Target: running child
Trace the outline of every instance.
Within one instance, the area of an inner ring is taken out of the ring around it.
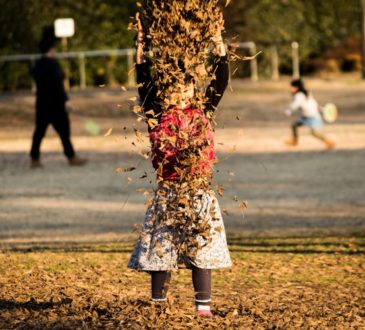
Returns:
[[[324,142],[328,149],[332,149],[335,147],[335,143],[324,135],[322,132],[324,125],[320,111],[320,106],[311,93],[306,89],[302,80],[298,79],[291,82],[290,91],[293,96],[293,100],[289,107],[285,112],[288,116],[297,111],[300,111],[300,116],[292,125],[292,138],[285,143],[291,146],[297,146],[299,141],[298,128],[302,126],[306,126],[310,128],[312,136]]]

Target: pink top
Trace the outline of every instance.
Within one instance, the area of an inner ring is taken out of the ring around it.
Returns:
[[[216,161],[216,156],[214,150],[214,139],[212,126],[202,110],[189,107],[183,109],[173,108],[163,112],[161,116],[159,125],[150,131],[150,136],[152,155],[152,161],[153,165],[156,170],[158,179],[163,180],[180,180],[181,171],[189,168],[190,173],[205,176],[211,175],[213,170],[213,165]],[[194,160],[195,164],[183,165],[181,162],[188,158]],[[186,155],[196,150],[200,156],[190,158]]]

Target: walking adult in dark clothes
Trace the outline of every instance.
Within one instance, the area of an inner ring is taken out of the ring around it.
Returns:
[[[70,166],[80,166],[86,164],[86,159],[77,157],[70,139],[70,122],[66,108],[66,104],[68,97],[64,87],[64,76],[61,67],[55,58],[55,39],[52,29],[46,29],[39,45],[42,56],[33,69],[32,74],[36,84],[37,89],[36,98],[36,125],[33,137],[31,152],[31,168],[38,168],[43,166],[40,160],[40,149],[41,143],[46,133],[49,123],[53,126],[61,139],[64,150],[64,153],[68,160]]]

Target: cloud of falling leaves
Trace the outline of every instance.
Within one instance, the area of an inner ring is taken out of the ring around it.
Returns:
[[[212,77],[212,66],[209,62],[213,48],[212,39],[217,33],[220,22],[219,18],[221,11],[219,7],[219,0],[147,0],[144,4],[140,4],[146,36],[145,45],[148,50],[146,54],[152,62],[155,83],[158,87],[161,104],[165,109],[180,102],[179,96],[188,84],[193,84],[195,92],[193,103],[200,108],[204,107],[205,86]]]
[[[158,255],[162,254],[161,242],[156,241],[154,231],[161,231],[161,227],[168,226],[170,235],[164,239],[170,240],[176,248],[178,255],[187,256],[193,258],[200,248],[211,241],[213,232],[221,229],[212,227],[212,222],[217,220],[212,210],[202,212],[198,210],[203,191],[212,195],[211,182],[213,172],[211,154],[206,150],[213,147],[213,141],[207,138],[212,131],[211,124],[213,117],[209,113],[205,119],[204,111],[206,100],[206,87],[214,77],[213,60],[216,50],[213,42],[214,38],[221,30],[222,5],[228,5],[230,1],[208,0],[147,0],[143,3],[137,3],[141,14],[145,38],[144,43],[145,55],[151,64],[153,83],[157,90],[157,99],[164,112],[178,109],[187,88],[194,88],[194,93],[188,101],[195,109],[199,109],[200,114],[189,118],[190,129],[182,131],[180,119],[170,121],[168,129],[155,132],[160,124],[152,109],[144,109],[144,115],[148,116],[147,122],[151,131],[152,159],[155,166],[159,187],[149,202],[149,206],[158,205],[150,222],[154,223],[149,234]],[[166,166],[172,166],[178,175],[174,180],[164,180],[164,170]],[[161,150],[174,150],[174,161],[159,156]],[[134,106],[133,110],[141,120],[142,107]],[[147,233],[141,233],[141,240],[146,239]],[[179,110],[171,115],[180,118]],[[201,245],[201,239],[206,243]]]

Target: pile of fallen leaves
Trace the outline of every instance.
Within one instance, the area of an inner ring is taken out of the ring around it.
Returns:
[[[194,295],[189,271],[181,271],[173,274],[168,295],[168,303],[160,305],[149,302],[150,284],[147,274],[130,271],[126,267],[132,245],[119,244],[107,245],[88,244],[82,245],[59,244],[53,243],[40,249],[32,245],[0,251],[0,329],[216,329],[365,329],[365,239],[358,238],[254,240],[234,237],[231,247],[234,265],[232,269],[213,273],[213,319],[197,319],[194,307]]]
[[[159,116],[150,109],[142,109],[149,114],[147,121],[151,132],[152,158],[156,171],[159,186],[149,204],[161,204],[165,212],[160,212],[161,208],[156,207],[151,222],[156,224],[150,228],[152,238],[159,226],[168,225],[171,236],[168,240],[172,240],[178,254],[193,258],[199,249],[211,241],[213,232],[211,221],[218,220],[213,211],[202,212],[198,210],[202,208],[202,193],[205,192],[212,195],[211,182],[214,163],[212,129],[211,122],[213,118],[212,114],[204,114],[207,84],[214,78],[213,61],[216,49],[213,40],[221,32],[222,14],[219,0],[148,0],[143,4],[138,4],[142,17],[145,38],[144,43],[145,55],[151,64],[153,83],[157,90],[156,97],[164,114],[176,109],[165,130],[159,130]],[[182,103],[191,104],[192,108],[201,112],[189,119],[181,108]],[[163,172],[167,165],[179,174],[172,180],[167,180]],[[194,95],[187,100],[185,90],[194,89]],[[164,156],[170,152],[175,154],[169,159]],[[205,244],[198,243],[201,238],[205,239]],[[180,126],[191,126],[185,130]],[[144,100],[140,100],[143,108]]]

